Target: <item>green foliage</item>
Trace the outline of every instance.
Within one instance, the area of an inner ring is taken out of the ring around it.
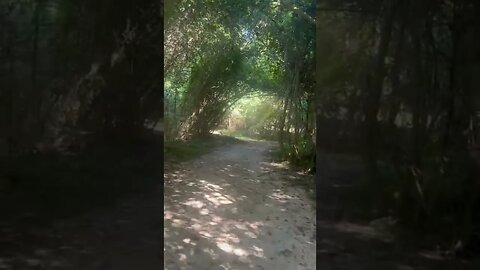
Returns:
[[[313,163],[313,159],[316,149],[310,138],[306,139],[301,139],[296,142],[283,145],[280,149],[279,156],[282,160],[287,160],[293,165],[305,169],[311,168],[314,164]]]
[[[279,138],[280,129],[293,139],[281,143],[289,145],[284,149],[289,153],[284,157],[297,164],[310,163],[313,146],[308,143],[313,127],[311,119],[313,113],[312,98],[315,64],[314,58],[315,38],[314,24],[295,14],[293,10],[279,2],[214,0],[196,2],[184,0],[178,3],[170,13],[176,15],[176,20],[171,20],[166,29],[165,58],[166,72],[166,120],[167,124],[166,141],[203,135],[225,125],[226,120],[239,122],[242,127],[229,128],[226,133],[272,140]],[[300,7],[311,10],[314,6],[314,2],[301,0]]]
[[[280,103],[277,97],[252,95],[251,96],[244,97],[236,103],[227,118],[227,120],[231,123],[230,132],[237,134],[254,138],[267,139],[272,140],[276,139],[277,129],[277,122],[280,111]]]

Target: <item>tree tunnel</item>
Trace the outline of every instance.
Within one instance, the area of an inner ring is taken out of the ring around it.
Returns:
[[[274,130],[274,139],[285,145],[287,155],[299,156],[305,147],[312,151],[312,134],[314,130],[314,112],[313,103],[315,62],[314,58],[315,40],[315,25],[305,17],[313,16],[315,5],[309,1],[301,2],[308,14],[299,15],[293,8],[282,2],[252,1],[240,1],[223,5],[218,3],[205,6],[189,1],[178,1],[169,11],[169,18],[166,23],[165,36],[165,137],[167,141],[203,136],[223,127],[233,111],[247,113],[251,119],[257,109],[260,119],[261,111],[265,110],[263,117],[271,113],[271,126]],[[267,110],[265,103],[272,105]]]

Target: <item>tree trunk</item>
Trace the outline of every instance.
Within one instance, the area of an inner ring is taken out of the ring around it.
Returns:
[[[425,84],[424,69],[422,63],[423,56],[421,52],[422,50],[420,37],[420,33],[417,33],[416,29],[412,29],[413,34],[414,56],[414,83],[413,87],[414,91],[412,100],[413,106],[413,113],[412,117],[413,125],[412,132],[413,136],[412,149],[412,157],[413,165],[418,168],[421,167],[423,136],[425,127],[424,106],[424,90],[429,86]]]
[[[298,59],[295,63],[294,77],[293,80],[292,84],[293,90],[293,98],[294,102],[291,102],[292,109],[291,110],[293,118],[294,133],[294,137],[293,144],[297,145],[299,141],[300,126],[302,121],[301,120],[301,97],[299,91],[300,93],[300,70],[301,68],[300,57],[296,58]]]
[[[398,113],[400,109],[400,97],[401,93],[400,86],[401,83],[399,74],[402,66],[403,66],[403,54],[405,34],[405,21],[407,20],[407,16],[403,16],[397,38],[397,43],[394,54],[394,64],[391,71],[390,76],[392,88],[392,93],[391,95],[393,100],[389,110],[387,123],[390,130],[393,131],[395,130],[395,120]],[[403,11],[408,11],[408,7],[404,7]],[[408,5],[409,1],[405,4]],[[404,12],[405,15],[408,12]]]
[[[32,43],[31,67],[30,82],[31,88],[32,98],[31,102],[33,103],[31,109],[34,110],[30,112],[37,122],[41,120],[36,117],[40,115],[41,103],[41,95],[40,90],[37,83],[38,71],[38,48],[40,31],[39,27],[40,21],[40,16],[41,0],[37,0],[35,3],[35,8],[33,18],[33,23],[34,29]]]
[[[396,2],[395,0],[388,1],[385,10],[386,13],[380,31],[380,39],[378,51],[371,76],[371,83],[366,97],[365,106],[365,147],[365,158],[368,176],[372,180],[377,180],[378,176],[377,159],[377,114],[378,114],[383,85],[383,81],[385,76],[385,58],[387,54],[391,36]]]
[[[281,116],[279,122],[279,141],[280,147],[283,147],[285,140],[285,130],[287,115],[287,113],[289,106],[290,103],[292,90],[290,89],[288,92],[287,96],[284,99],[284,104]]]
[[[460,37],[458,36],[456,27],[456,20],[454,16],[454,22],[451,24],[453,25],[451,29],[452,41],[453,44],[452,53],[449,71],[449,81],[448,94],[449,96],[447,108],[447,116],[443,138],[443,149],[445,153],[451,143],[451,134],[454,117],[455,109],[455,103],[456,99],[455,90],[457,82],[457,62],[459,39]]]
[[[14,133],[15,129],[14,124],[14,99],[15,77],[14,61],[13,44],[13,38],[9,36],[9,43],[7,46],[8,68],[9,80],[8,78],[7,97],[6,115],[7,129],[7,154],[13,154],[15,146],[14,140]]]
[[[320,150],[318,144],[320,140],[319,135],[320,137],[321,127],[320,123],[321,115],[321,109],[319,100],[321,95],[321,84],[320,79],[322,75],[321,68],[322,63],[320,58],[320,54],[322,47],[322,39],[319,34],[321,29],[320,19],[319,15],[320,5],[319,1],[317,1],[317,7],[316,32],[316,46],[315,51],[316,67],[316,71],[315,78],[316,76],[314,99],[315,128],[315,161],[316,174],[315,178],[316,184],[316,192],[317,196],[320,196],[320,191],[318,188],[322,178],[321,175],[323,172],[321,169],[320,159],[318,158],[320,155]]]

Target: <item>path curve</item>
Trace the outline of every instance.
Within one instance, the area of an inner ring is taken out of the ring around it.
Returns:
[[[315,269],[315,214],[314,203],[302,188],[287,183],[307,176],[286,170],[284,165],[270,162],[269,153],[276,147],[275,143],[260,141],[246,141],[242,143],[222,147],[193,161],[182,163],[175,168],[166,168],[165,178],[164,233],[164,270],[199,270],[254,269],[311,270]]]

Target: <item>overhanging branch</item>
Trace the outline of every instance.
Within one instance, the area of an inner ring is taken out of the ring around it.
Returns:
[[[280,2],[280,5],[293,11],[294,13],[303,18],[314,25],[316,24],[316,22],[315,18],[314,18],[309,15],[304,11],[292,3],[287,2],[289,1],[282,0],[278,2]]]

